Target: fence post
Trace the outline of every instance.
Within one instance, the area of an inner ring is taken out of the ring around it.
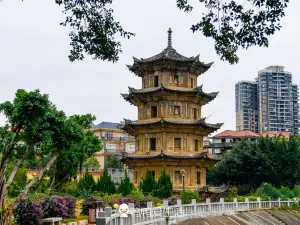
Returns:
[[[197,209],[196,206],[197,202],[196,204],[196,199],[192,199],[192,204],[194,207],[193,213],[196,214]]]
[[[247,206],[247,210],[249,210],[250,209],[249,204],[249,198],[245,198],[245,201]]]
[[[288,199],[287,205],[288,203],[288,207],[290,207],[290,201]]]
[[[272,207],[272,203],[269,197],[269,206],[270,210]]]
[[[221,208],[223,212],[225,209],[224,198],[220,198]]]
[[[257,197],[258,207],[260,210],[262,208],[261,201],[260,197]]]
[[[135,224],[135,214],[134,203],[128,203],[129,209],[129,214],[131,214],[131,224]]]
[[[150,216],[149,214],[150,218],[148,219],[152,220],[153,218],[153,214],[152,201],[148,202],[147,203],[147,210],[151,211],[150,212]]]
[[[206,198],[206,203],[208,206],[208,212],[211,212],[212,208],[211,210],[211,203],[210,198]]]
[[[163,205],[166,209],[168,206],[168,199],[164,199],[163,201]]]
[[[278,201],[278,205],[280,208],[281,204],[281,201],[279,196]]]
[[[235,210],[238,210],[238,205],[237,198],[234,198],[233,201],[235,204],[234,203]]]

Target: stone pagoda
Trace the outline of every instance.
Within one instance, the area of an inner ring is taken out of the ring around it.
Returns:
[[[129,86],[129,94],[121,94],[125,100],[138,107],[138,120],[134,121],[129,120],[125,120],[124,130],[136,138],[136,149],[135,153],[123,153],[122,160],[128,168],[133,169],[133,181],[134,185],[138,186],[141,178],[145,175],[147,168],[157,180],[160,174],[161,169],[165,167],[170,175],[173,183],[173,188],[179,190],[183,188],[190,189],[195,189],[206,185],[206,169],[214,165],[216,160],[203,151],[203,137],[219,129],[222,125],[221,123],[213,124],[209,124],[201,116],[201,107],[211,101],[217,96],[218,92],[208,93],[203,92],[202,86],[197,86],[197,80],[198,76],[204,73],[211,67],[212,63],[205,64],[199,60],[199,55],[195,57],[186,57],[178,53],[172,46],[172,32],[169,28],[168,35],[168,46],[161,53],[149,58],[140,59],[134,58],[134,62],[132,66],[128,66],[129,70],[142,79],[142,89],[136,89]]]

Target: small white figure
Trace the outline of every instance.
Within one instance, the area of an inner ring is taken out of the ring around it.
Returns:
[[[124,203],[120,205],[119,208],[119,212],[121,213],[121,217],[128,217],[127,213],[129,212],[129,208],[127,204]]]

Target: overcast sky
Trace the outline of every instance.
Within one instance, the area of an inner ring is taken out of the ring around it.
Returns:
[[[68,62],[68,56],[70,48],[67,28],[58,25],[63,20],[61,9],[51,0],[1,0],[0,9],[0,102],[13,99],[16,90],[22,88],[28,91],[38,89],[43,93],[49,94],[52,102],[60,109],[65,111],[68,115],[90,113],[96,115],[98,123],[102,121],[120,122],[124,118],[137,119],[137,109],[121,98],[120,93],[128,93],[128,85],[137,88],[141,88],[141,79],[128,71],[125,64],[133,64],[132,56],[139,58],[149,57],[162,51],[167,45],[167,31],[170,26],[173,31],[173,47],[180,53],[186,56],[194,56],[200,53],[200,60],[207,63],[213,61],[214,63],[210,70],[198,78],[198,85],[202,84],[205,92],[220,91],[219,95],[214,101],[203,107],[202,117],[209,117],[208,121],[212,123],[221,122],[225,123],[222,129],[235,129],[235,107],[234,84],[240,80],[253,80],[257,75],[258,70],[274,64],[285,66],[285,69],[293,74],[293,83],[300,84],[299,68],[300,50],[299,36],[300,0],[291,0],[285,17],[282,23],[283,29],[270,39],[270,48],[252,48],[246,51],[239,51],[240,62],[233,66],[225,62],[220,61],[214,50],[214,42],[210,39],[203,37],[201,33],[193,34],[188,28],[201,17],[201,8],[197,8],[193,13],[186,14],[177,9],[175,0],[115,0],[114,6],[116,19],[121,21],[124,28],[135,33],[136,37],[129,40],[122,40],[123,51],[118,62],[114,64],[92,59],[88,56],[84,61],[73,63]],[[0,125],[4,124],[5,118],[0,116]]]

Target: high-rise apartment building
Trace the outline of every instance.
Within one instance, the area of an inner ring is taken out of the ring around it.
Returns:
[[[258,119],[258,103],[257,86],[257,82],[241,81],[235,85],[236,107],[236,129],[239,130],[249,130],[253,132],[257,133],[259,132]]]
[[[292,84],[292,75],[290,72],[284,71],[284,67],[280,66],[270,66],[258,72],[258,77],[255,82],[242,81],[237,83],[235,88],[236,90],[236,126],[237,130],[243,130],[247,129],[257,133],[267,133],[287,131],[295,135],[299,135],[299,92],[298,85]],[[257,123],[257,127],[253,125]]]

